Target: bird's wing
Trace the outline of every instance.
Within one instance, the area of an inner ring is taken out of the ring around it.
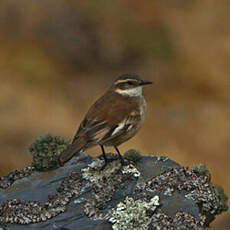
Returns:
[[[75,143],[82,139],[86,140],[85,141],[85,144],[88,144],[93,142],[97,143],[97,141],[103,137],[106,133],[108,133],[111,128],[111,125],[106,121],[99,120],[95,118],[93,119],[89,119],[85,118],[80,125],[80,126],[74,138],[72,143]]]
[[[69,160],[70,159],[78,152],[89,147],[96,145],[98,140],[101,138],[108,132],[109,128],[106,122],[102,121],[93,120],[89,120],[85,118],[80,125],[80,126],[76,134],[73,139],[72,143],[68,146],[67,150],[62,153],[59,158],[60,163],[62,164]]]
[[[139,119],[139,116],[134,115],[130,115],[126,117],[119,123],[117,124],[112,124],[108,122],[104,121],[92,121],[94,122],[86,121],[84,120],[79,129],[73,141],[73,144],[78,144],[82,139],[86,140],[86,143],[84,147],[87,148],[92,146],[96,144],[103,144],[125,133],[134,127],[137,123],[137,119]]]
[[[111,94],[106,94],[98,99],[95,103],[90,109],[81,123],[77,132],[73,139],[72,143],[65,152],[62,153],[60,157],[60,162],[63,163],[67,161],[76,153],[82,150],[82,149],[86,149],[100,143],[104,143],[109,140],[119,135],[131,127],[132,120],[130,115],[135,107],[135,104],[131,103],[127,103],[127,101],[117,95]]]
[[[134,116],[131,115],[133,110],[136,108],[136,104],[128,103],[122,96],[111,94],[106,94],[97,100],[93,106],[90,109],[81,123],[79,128],[73,140],[72,144],[82,142],[84,139],[85,143],[85,148],[90,147],[97,144],[102,141],[105,142],[110,139],[114,137],[119,135],[131,127],[134,123]]]
[[[132,116],[132,111],[136,108],[134,103],[126,103],[128,102],[118,95],[113,94],[109,95],[107,95],[100,98],[90,109],[86,115],[85,119],[82,122],[72,142],[75,143],[82,139],[84,139],[90,146],[90,142],[98,143],[102,140],[104,142],[114,137],[119,135],[130,128],[135,122],[137,116]]]
[[[136,121],[138,119],[137,116],[129,115],[122,121],[118,124],[112,127],[103,137],[100,141],[101,143],[105,143],[127,132],[131,129],[137,124]]]

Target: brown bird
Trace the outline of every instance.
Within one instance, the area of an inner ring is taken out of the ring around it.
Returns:
[[[106,93],[95,102],[90,109],[81,123],[73,140],[69,147],[61,154],[59,159],[61,164],[63,164],[72,158],[74,154],[100,144],[105,162],[103,168],[105,167],[108,161],[105,153],[104,146],[113,146],[119,155],[121,163],[125,164],[118,148],[119,145],[133,137],[141,127],[145,118],[146,110],[146,103],[142,93],[142,88],[144,85],[153,84],[149,81],[143,81],[137,74],[124,74],[116,79]]]

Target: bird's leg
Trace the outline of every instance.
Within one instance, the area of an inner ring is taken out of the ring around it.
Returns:
[[[108,162],[108,160],[105,153],[104,147],[105,146],[101,145],[100,146],[102,150],[102,152],[105,162]]]
[[[101,147],[104,160],[104,164],[101,169],[102,170],[105,168],[108,162],[108,160],[105,153],[104,146],[102,145],[99,146]]]
[[[118,154],[120,159],[121,165],[125,165],[125,162],[118,148],[116,147],[118,146],[114,146],[114,147],[116,150]]]

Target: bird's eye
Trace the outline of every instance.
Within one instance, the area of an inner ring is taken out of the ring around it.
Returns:
[[[133,82],[132,81],[128,81],[127,84],[132,85],[133,85]]]

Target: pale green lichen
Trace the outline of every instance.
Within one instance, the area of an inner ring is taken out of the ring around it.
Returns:
[[[110,163],[102,170],[101,169],[104,164],[104,161],[99,159],[97,159],[92,162],[92,163],[88,165],[88,167],[81,170],[82,172],[82,177],[87,180],[88,180],[93,183],[97,182],[98,181],[104,177],[108,177],[115,172],[121,168],[121,165],[119,160],[115,160]],[[138,177],[140,176],[140,172],[131,164],[128,165],[123,167],[122,169],[122,173],[125,174],[133,174],[134,177]]]
[[[139,177],[140,176],[140,172],[133,166],[135,165],[130,164],[128,165],[123,167],[122,172],[124,174],[131,174],[129,173],[133,174],[134,177]]]
[[[155,196],[148,202],[141,200],[136,200],[136,202],[133,198],[129,197],[126,197],[125,201],[118,204],[116,209],[112,209],[112,215],[109,219],[109,221],[113,223],[113,226],[112,226],[114,230],[121,230],[119,229],[128,230],[147,230],[149,225],[151,222],[151,216],[147,215],[147,211],[149,211],[154,212],[157,206],[159,206],[159,196]]]
[[[92,163],[88,165],[88,167],[81,170],[82,172],[82,177],[87,180],[88,180],[93,183],[97,182],[98,181],[104,177],[108,177],[113,173],[118,170],[121,166],[121,165],[119,160],[115,160],[110,163],[102,170],[101,169],[104,164],[104,161],[99,159],[97,159],[92,162]]]

